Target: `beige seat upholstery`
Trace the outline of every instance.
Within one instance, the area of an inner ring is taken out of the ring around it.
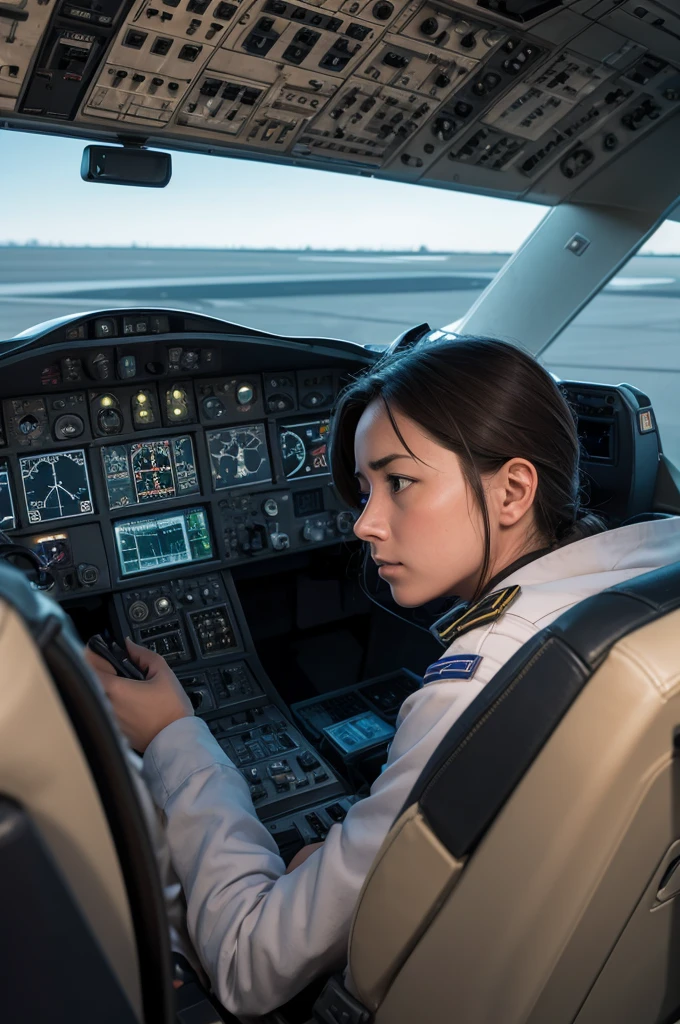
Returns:
[[[105,1024],[169,1024],[175,1019],[171,957],[163,895],[138,790],[99,690],[82,659],[81,648],[59,606],[31,589],[21,573],[0,561],[0,907],[0,1020],[5,1024],[31,1024],[40,1020]]]
[[[675,739],[680,722],[680,567],[672,565],[585,601],[524,647],[475,702],[438,751],[386,839],[361,893],[351,933],[347,987],[380,1024],[671,1024],[680,1017],[680,767]]]

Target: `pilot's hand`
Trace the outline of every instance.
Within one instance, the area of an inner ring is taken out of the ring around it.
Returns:
[[[324,845],[323,842],[315,842],[302,847],[291,860],[286,870],[286,874],[290,873],[306,861],[308,857],[318,849]]]
[[[110,701],[121,729],[134,749],[142,753],[159,732],[173,722],[181,718],[194,715],[192,703],[174,673],[161,656],[126,638],[126,647],[131,660],[146,672],[146,680],[140,681],[119,677],[109,663],[89,649],[85,648],[85,658],[98,677]]]

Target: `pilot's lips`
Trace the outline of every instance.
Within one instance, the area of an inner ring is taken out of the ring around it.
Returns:
[[[397,576],[405,568],[403,564],[396,562],[394,563],[383,561],[379,559],[374,559],[374,560],[378,566],[378,575],[382,578],[388,580],[396,575]]]

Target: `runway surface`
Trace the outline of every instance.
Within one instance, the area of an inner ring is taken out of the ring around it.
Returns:
[[[9,247],[0,249],[0,338],[7,339],[34,324],[56,317],[88,310],[151,305],[196,310],[222,319],[281,334],[342,338],[379,345],[386,344],[407,327],[426,321],[435,328],[460,318],[507,258],[496,254],[292,251],[187,250]],[[609,382],[628,381],[652,395],[666,452],[680,464],[680,256],[635,257],[546,352],[545,363],[563,378]]]

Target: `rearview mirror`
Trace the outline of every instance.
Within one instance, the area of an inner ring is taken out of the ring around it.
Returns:
[[[81,177],[86,181],[132,186],[162,188],[169,183],[172,172],[172,161],[169,153],[132,148],[97,146],[85,146],[81,166]]]

